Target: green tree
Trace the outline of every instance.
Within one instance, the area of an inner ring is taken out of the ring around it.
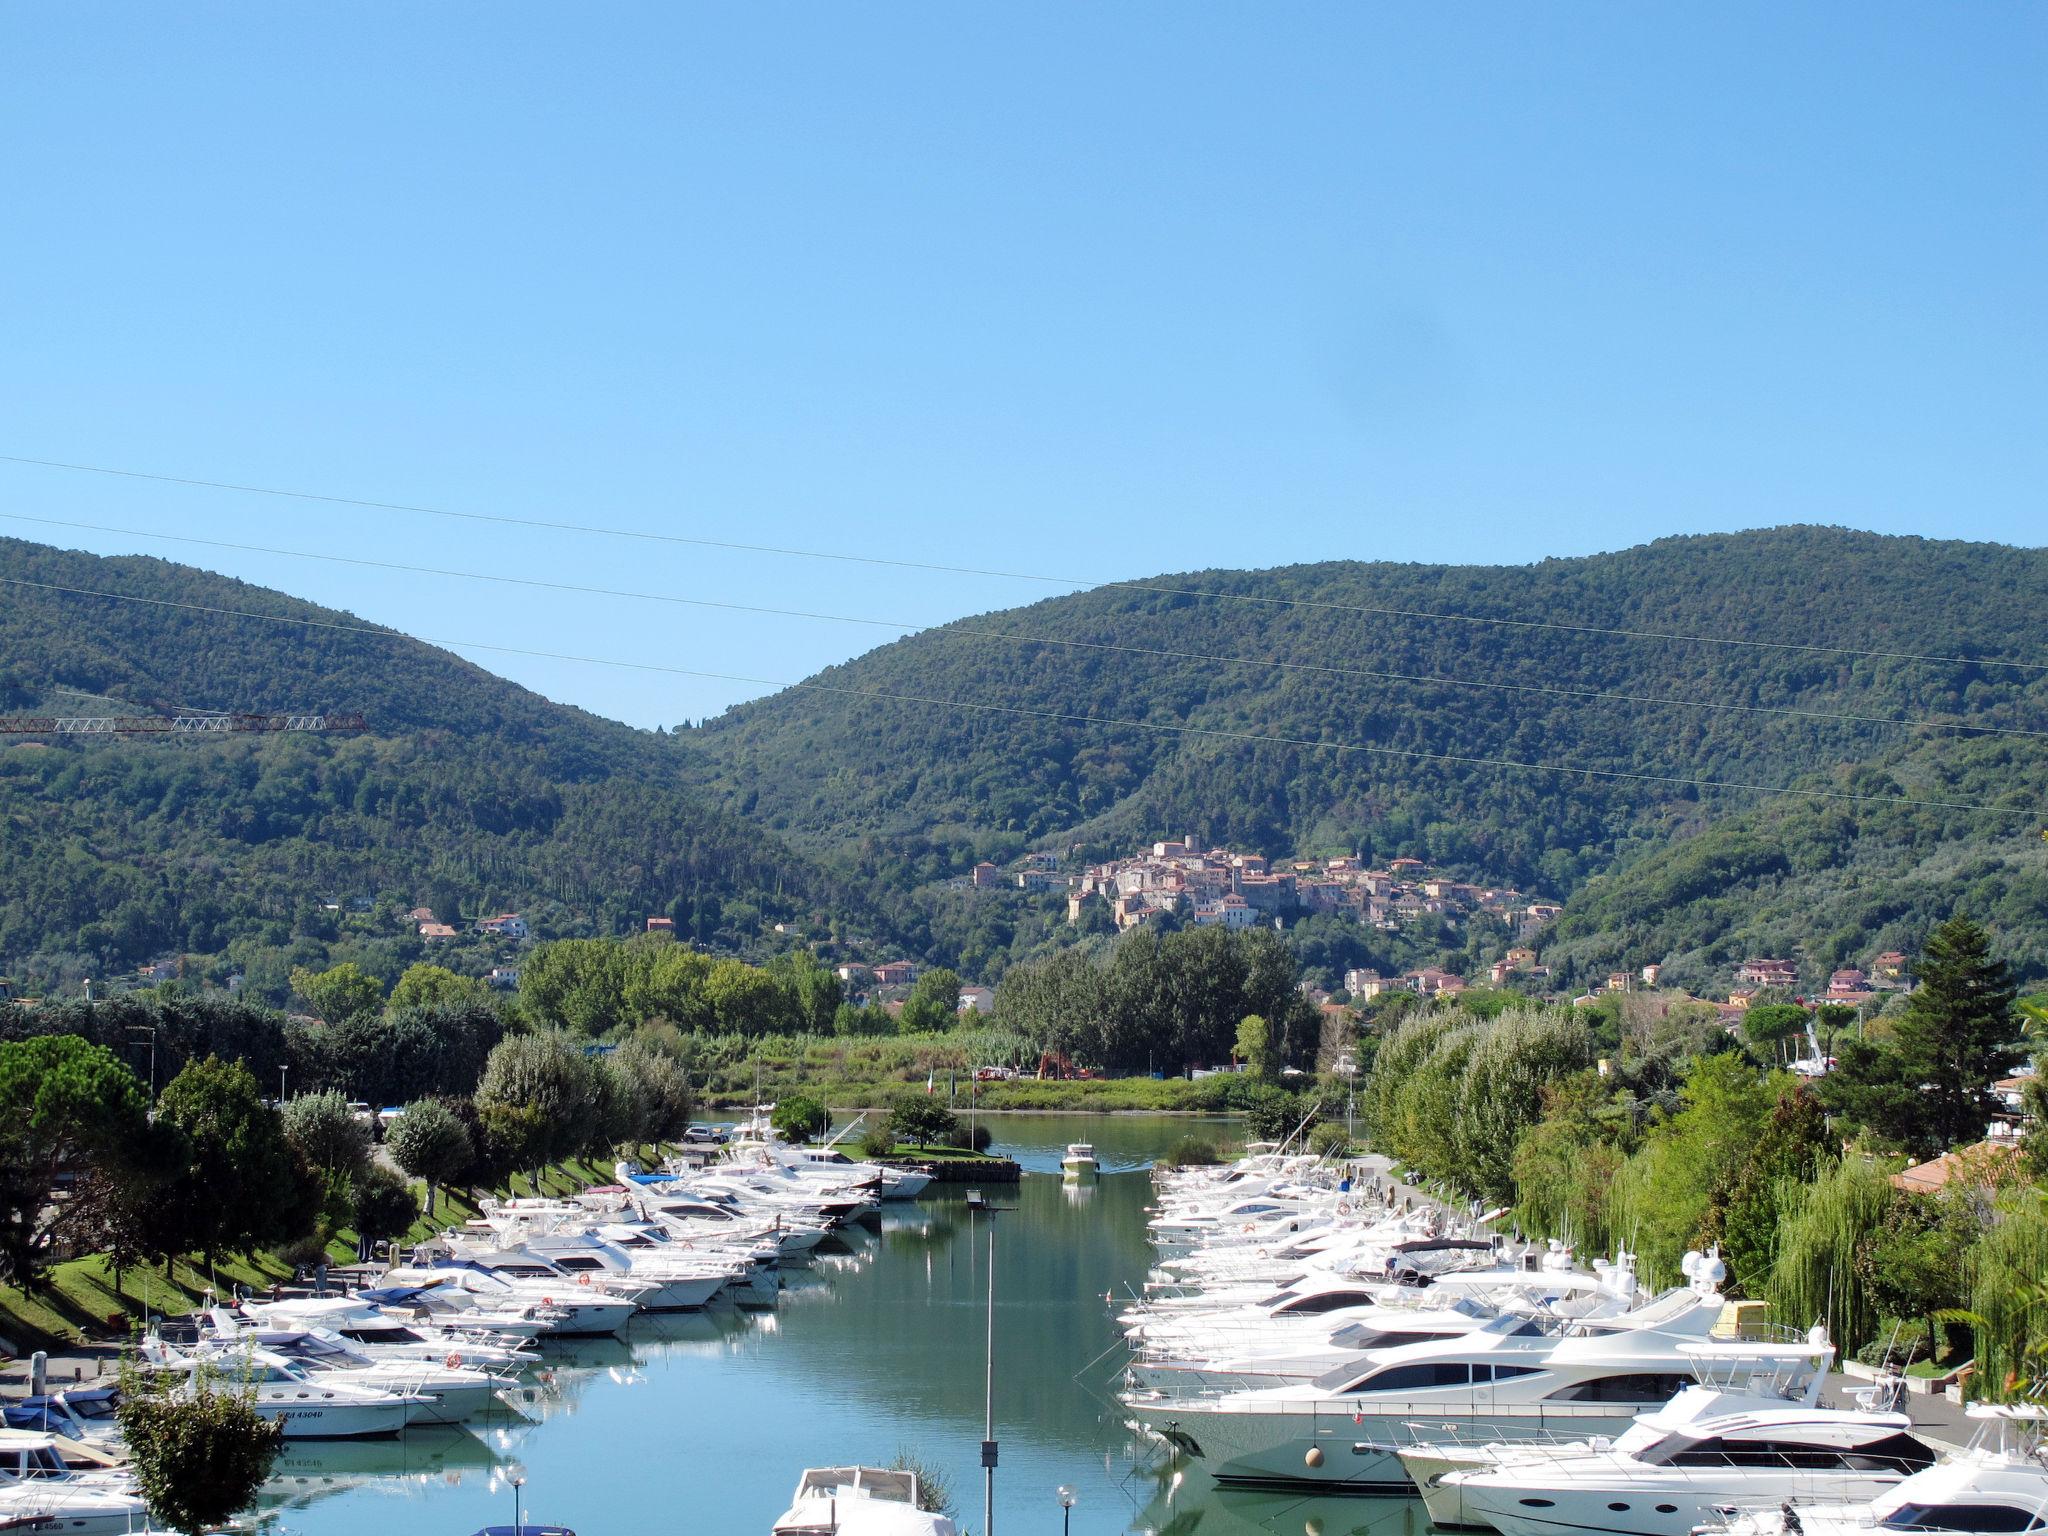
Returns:
[[[1500,1014],[1476,1036],[1458,1087],[1452,1139],[1455,1176],[1464,1189],[1489,1201],[1512,1203],[1515,1197],[1514,1161],[1521,1138],[1543,1113],[1543,1088],[1584,1068],[1588,1063],[1588,1038],[1584,1026],[1569,1010],[1520,1008]]]
[[[1735,1055],[1721,1055],[1696,1060],[1680,1091],[1680,1109],[1655,1125],[1617,1183],[1616,1198],[1623,1231],[1635,1231],[1645,1274],[1667,1283],[1677,1280],[1681,1254],[1695,1244],[1716,1192],[1731,1180],[1761,1136],[1779,1094],[1777,1087]]]
[[[285,1102],[280,1114],[283,1133],[304,1164],[322,1178],[328,1193],[330,1211],[345,1217],[347,1194],[369,1166],[373,1145],[370,1126],[357,1118],[342,1093],[330,1092],[301,1094]]]
[[[522,1166],[534,1168],[584,1150],[602,1130],[603,1086],[589,1057],[566,1033],[554,1030],[507,1038],[491,1051],[476,1091],[476,1102],[489,1123],[491,1110],[501,1111],[497,1124],[501,1129],[519,1128]]]
[[[675,1054],[662,1048],[644,1031],[622,1044],[610,1059],[619,1070],[629,1073],[637,1083],[644,1117],[639,1138],[660,1144],[680,1137],[690,1124],[695,1099],[686,1067]]]
[[[1532,1233],[1546,1237],[1568,1237],[1583,1251],[1605,1251],[1614,1245],[1611,1217],[1614,1183],[1626,1163],[1631,1127],[1628,1112],[1612,1103],[1606,1083],[1590,1070],[1546,1085],[1541,1092],[1541,1115],[1518,1141],[1514,1162],[1517,1220]]]
[[[1926,944],[1919,971],[1920,982],[1895,1026],[1895,1053],[1902,1070],[1920,1086],[1908,1147],[1924,1155],[1983,1138],[1985,1124],[2001,1107],[1989,1087],[2023,1058],[2011,1044],[2019,1032],[2013,1013],[2016,990],[2007,964],[1991,955],[1989,935],[1972,920],[1956,916],[1936,929]]]
[[[1314,1127],[1317,1117],[1317,1106],[1279,1087],[1270,1085],[1254,1086],[1247,1096],[1244,1111],[1248,1135],[1257,1141],[1284,1141]]]
[[[1745,1038],[1754,1044],[1773,1047],[1783,1040],[1802,1034],[1809,1020],[1808,1012],[1796,1003],[1764,1003],[1751,1005],[1742,1015],[1741,1027]]]
[[[608,1032],[626,1017],[625,994],[626,949],[615,942],[593,939],[566,939],[538,945],[520,962],[519,995],[532,1020],[592,1037]]]
[[[454,1008],[486,1005],[490,1000],[488,986],[476,978],[463,976],[442,966],[426,963],[416,963],[408,968],[393,986],[387,1005],[393,1011],[414,1008]]]
[[[825,967],[809,949],[799,949],[777,957],[766,967],[767,973],[785,993],[788,1008],[799,1029],[816,1034],[832,1034],[835,1016],[843,1000],[843,987],[838,977]]]
[[[264,1419],[254,1407],[254,1387],[225,1385],[202,1369],[190,1379],[128,1367],[123,1367],[117,1415],[138,1488],[155,1523],[192,1536],[226,1524],[250,1505],[269,1476],[282,1444],[282,1424]]]
[[[377,1241],[396,1239],[409,1230],[420,1214],[420,1208],[408,1184],[388,1168],[372,1164],[365,1169],[352,1188],[351,1195],[359,1244],[359,1258],[368,1259]]]
[[[787,995],[767,973],[734,959],[715,961],[705,979],[703,990],[714,1027],[723,1032],[756,1035],[783,1031],[793,1022],[793,1011]]]
[[[404,1111],[392,1124],[386,1136],[386,1148],[399,1168],[412,1177],[423,1180],[426,1186],[426,1211],[432,1217],[439,1188],[462,1180],[474,1160],[475,1151],[468,1128],[448,1106],[435,1099],[421,1099],[405,1106]]]
[[[329,1025],[340,1025],[357,1018],[376,1013],[382,1005],[382,988],[379,982],[353,962],[346,962],[324,971],[296,968],[291,973],[291,989],[307,1003],[313,1013]]]
[[[937,966],[921,973],[913,985],[898,1020],[902,1033],[939,1033],[950,1029],[957,1023],[961,980],[955,971]]]
[[[1810,1183],[1835,1157],[1838,1143],[1828,1128],[1825,1111],[1816,1093],[1803,1083],[1780,1095],[1763,1132],[1723,1192],[1711,1197],[1700,1237],[1702,1243],[1719,1243],[1730,1274],[1730,1290],[1751,1297],[1763,1297],[1775,1265],[1784,1185]]]
[[[320,1181],[301,1161],[285,1136],[280,1113],[265,1102],[256,1081],[243,1066],[210,1057],[188,1065],[166,1086],[158,1104],[158,1120],[182,1137],[183,1161],[151,1209],[160,1235],[154,1249],[166,1253],[200,1251],[211,1262],[217,1252],[294,1239],[309,1231],[320,1198]]]
[[[821,1102],[807,1095],[797,1094],[784,1097],[777,1104],[771,1115],[771,1126],[791,1142],[808,1143],[822,1134],[829,1123],[829,1112]]]
[[[1238,1026],[1235,1044],[1235,1054],[1245,1065],[1247,1070],[1256,1080],[1267,1081],[1273,1077],[1272,1034],[1270,1027],[1264,1017],[1254,1014],[1243,1018]]]
[[[1974,1211],[1962,1200],[1901,1191],[1892,1199],[1879,1225],[1857,1246],[1855,1268],[1880,1316],[1924,1321],[1931,1350],[1939,1341],[1937,1314],[1965,1308],[1969,1298],[1968,1255],[1982,1228]]]
[[[914,1095],[899,1103],[891,1112],[887,1122],[890,1132],[898,1142],[924,1147],[942,1143],[957,1127],[957,1117],[946,1107],[928,1095]]]
[[[107,1201],[118,1196],[148,1131],[145,1095],[132,1073],[107,1050],[74,1036],[52,1036],[0,1044],[0,1261],[16,1285],[38,1284],[46,1257],[54,1247],[65,1246],[104,1215]],[[108,1176],[97,1181],[81,1180],[68,1200],[52,1200],[60,1174],[94,1170]]]

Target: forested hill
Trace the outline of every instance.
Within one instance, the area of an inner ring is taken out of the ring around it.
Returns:
[[[1955,721],[2048,729],[2048,671],[1937,657],[2048,660],[2041,624],[2048,573],[2046,552],[1798,527],[1666,540],[1618,553],[1511,567],[1330,563],[1257,572],[1195,571],[1138,583],[1225,596],[1104,588],[921,633],[818,676],[829,687],[947,702],[918,703],[797,689],[734,710],[687,735],[716,769],[706,785],[803,848],[886,886],[916,885],[1031,845],[1078,843],[1107,852],[1169,833],[1277,854],[1361,850],[1374,859],[1413,853],[1441,867],[1566,896],[1592,875],[1760,802],[1753,793],[1693,789],[1666,778],[1830,783],[1846,769],[1905,747],[1948,752]],[[1345,751],[1048,718],[1078,715],[1350,745]],[[1431,760],[1434,754],[1554,764],[1646,779],[1508,770]],[[1755,642],[1738,646],[1592,632],[1630,630]],[[2033,763],[2043,742],[2006,736],[2013,753]],[[1416,616],[1434,612],[1500,619],[1484,625]],[[1594,700],[1548,689],[1625,693],[1633,700]],[[1836,721],[1755,708],[1875,717]],[[1964,838],[1999,835],[1981,821]]]
[[[0,539],[0,576],[42,586],[0,585],[0,712],[149,712],[180,708],[361,711],[371,723],[366,736],[0,742],[0,969],[34,985],[117,973],[170,953],[209,957],[275,996],[289,967],[370,948],[387,965],[401,958],[327,913],[327,903],[382,894],[457,909],[462,916],[515,908],[539,914],[545,932],[614,933],[663,912],[705,942],[752,945],[775,919],[823,916],[872,933],[861,898],[765,833],[678,783],[674,743],[543,699],[451,654],[391,633],[361,634],[362,620],[186,566],[145,558],[110,559]],[[205,607],[347,626],[336,629],[202,612]],[[59,586],[153,601],[120,601],[48,590]]]

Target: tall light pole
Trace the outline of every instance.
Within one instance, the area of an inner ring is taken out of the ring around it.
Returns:
[[[514,1493],[515,1507],[514,1536],[518,1536],[523,1529],[523,1520],[521,1510],[521,1492],[526,1480],[523,1474],[514,1473],[509,1479]]]
[[[985,1351],[985,1435],[981,1447],[981,1461],[984,1472],[984,1509],[983,1536],[993,1536],[993,1480],[998,1458],[998,1448],[993,1432],[993,1396],[995,1273],[993,1260],[994,1228],[992,1222],[988,1238],[988,1294]]]
[[[286,1091],[285,1083],[289,1064],[280,1064],[280,1086],[279,1103],[281,1107],[285,1101]]]
[[[1063,1511],[1062,1536],[1070,1536],[1071,1511],[1077,1501],[1077,1497],[1073,1488],[1062,1484],[1056,1491],[1059,1504]]]

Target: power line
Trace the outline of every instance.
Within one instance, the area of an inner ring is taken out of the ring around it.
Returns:
[[[943,637],[973,637],[1015,643],[1331,676],[1671,708],[1779,716],[1822,722],[1960,731],[2038,738],[2048,737],[2048,731],[1963,721],[1940,721],[1619,692],[1567,686],[1501,682],[1120,644],[981,627],[963,622],[934,625],[590,585],[317,552],[0,511],[0,519],[218,549],[593,596],[879,628],[903,634],[935,633]]]
[[[413,636],[378,626],[271,614],[0,576],[0,584],[143,605],[471,650],[678,676],[1065,723],[1125,728],[1178,736],[1392,757],[1464,766],[1804,798],[2032,817],[2030,808],[1773,785],[1436,752],[1043,709],[835,685],[809,680],[796,682],[484,642]]]
[[[1879,660],[1896,660],[2048,671],[2048,662],[1903,652],[1498,617],[1166,586],[1154,583],[1059,576],[792,547],[746,543],[643,530],[432,507],[5,454],[0,454],[0,462],[197,488],[550,531],[945,574],[985,577],[1080,589],[1123,591],[1436,622],[1456,623]]]

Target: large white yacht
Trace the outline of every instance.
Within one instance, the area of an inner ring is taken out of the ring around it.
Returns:
[[[1823,1334],[1796,1343],[1709,1338],[1722,1310],[1719,1260],[1687,1255],[1690,1284],[1620,1318],[1573,1320],[1506,1314],[1462,1337],[1373,1350],[1309,1383],[1212,1395],[1125,1393],[1123,1400],[1136,1419],[1224,1481],[1400,1492],[1413,1486],[1396,1452],[1416,1420],[1441,1424],[1461,1439],[1516,1440],[1556,1435],[1615,1435],[1695,1381],[1766,1396],[1814,1402],[1833,1350]]]
[[[910,1536],[956,1536],[955,1522],[943,1514],[922,1508],[920,1483],[915,1473],[899,1469],[848,1466],[806,1469],[800,1478],[791,1505],[773,1524],[773,1536]]]
[[[1802,1502],[1749,1511],[1733,1509],[1708,1528],[1719,1536],[1885,1536],[1895,1532],[1981,1533],[1985,1536],[2048,1530],[2048,1458],[2042,1439],[2048,1408],[2030,1404],[1975,1404],[1967,1411],[1979,1428],[1967,1447],[1926,1469],[1912,1474],[1870,1502]]]
[[[1487,1525],[1507,1536],[1551,1536],[1575,1530],[1617,1536],[1686,1536],[1723,1506],[1769,1504],[1808,1499],[1869,1500],[1936,1461],[1935,1451],[1911,1434],[1911,1420],[1897,1412],[1838,1411],[1697,1389],[1684,1390],[1663,1407],[1640,1417],[1618,1439],[1561,1446],[1510,1444],[1471,1448],[1434,1444],[1404,1447],[1400,1454],[1437,1526]]]
[[[383,1278],[383,1287],[433,1287],[442,1292],[465,1293],[468,1300],[488,1308],[518,1309],[539,1336],[596,1336],[617,1333],[640,1309],[637,1297],[648,1288],[634,1286],[635,1295],[613,1294],[611,1289],[568,1278],[528,1278],[507,1276],[471,1261],[443,1260],[427,1265],[392,1268]]]

